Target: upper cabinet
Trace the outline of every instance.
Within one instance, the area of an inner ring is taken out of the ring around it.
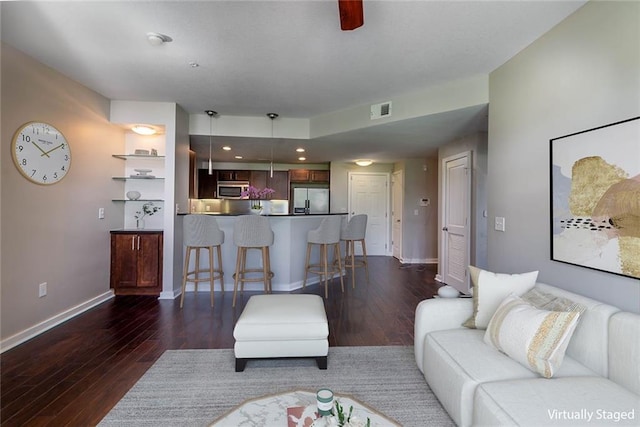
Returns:
[[[298,169],[294,169],[289,171],[289,177],[291,182],[306,182],[321,183],[325,183],[330,181],[330,170],[316,170]]]
[[[218,170],[218,181],[250,181],[251,171],[247,170]]]

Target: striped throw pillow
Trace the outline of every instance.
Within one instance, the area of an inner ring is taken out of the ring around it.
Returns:
[[[500,305],[490,321],[484,336],[484,342],[504,353],[524,366],[546,378],[551,378],[560,366],[569,342],[580,316],[581,311],[551,311],[539,309],[534,307],[515,295],[510,294]]]

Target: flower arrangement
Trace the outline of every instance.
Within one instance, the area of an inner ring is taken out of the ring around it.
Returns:
[[[350,407],[348,413],[346,413],[344,407],[337,401],[335,401],[335,410],[332,411],[332,415],[326,416],[319,418],[313,422],[312,427],[371,427],[371,422],[368,417],[366,421],[354,415],[353,414],[353,406]]]
[[[156,206],[151,202],[148,202],[144,203],[141,210],[136,212],[135,217],[138,220],[144,219],[143,218],[148,215],[151,216],[161,209],[161,207]]]
[[[263,189],[259,189],[253,186],[249,186],[247,190],[242,192],[241,195],[242,197],[246,197],[253,200],[262,199],[269,199],[274,192],[275,194],[275,190],[267,187]]]
[[[253,186],[249,186],[245,192],[244,190],[241,194],[242,197],[246,197],[251,200],[257,200],[270,199],[272,194],[275,193],[275,190],[267,187],[263,189],[259,189]],[[260,202],[252,202],[251,205],[251,209],[258,210],[262,209]]]

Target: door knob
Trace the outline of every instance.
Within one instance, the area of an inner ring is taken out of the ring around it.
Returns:
[[[448,231],[448,228],[447,227],[443,227],[442,230],[444,231]]]

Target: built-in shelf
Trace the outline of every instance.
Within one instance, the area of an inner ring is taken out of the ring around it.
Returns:
[[[125,160],[134,159],[163,159],[166,157],[164,156],[145,155],[127,154],[113,154],[112,157],[121,159]]]

